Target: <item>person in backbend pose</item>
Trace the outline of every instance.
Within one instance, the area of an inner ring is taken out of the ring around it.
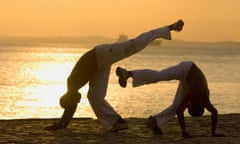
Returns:
[[[116,62],[132,55],[140,51],[146,47],[150,43],[157,38],[161,38],[171,40],[171,35],[170,31],[176,31],[178,32],[182,30],[184,23],[181,19],[173,24],[161,27],[141,34],[137,37],[128,41],[120,43],[106,44],[98,45],[83,55],[76,64],[67,80],[67,91],[60,99],[60,105],[65,109],[63,114],[61,118],[57,123],[52,125],[45,128],[47,130],[55,130],[63,128],[66,128],[76,110],[77,105],[80,101],[82,95],[77,91],[81,88],[89,81],[89,88],[88,92],[87,97],[93,109],[103,128],[111,132],[116,132],[120,130],[127,129],[128,125],[126,121],[117,113],[105,99],[111,65]]]
[[[147,69],[137,70],[133,70],[129,71],[121,67],[117,67],[116,73],[119,78],[119,83],[121,87],[126,87],[128,78],[130,77],[134,80],[132,81],[133,87],[142,86],[140,85],[155,83],[161,81],[175,80],[179,80],[179,83],[173,104],[158,114],[154,116],[150,116],[147,122],[147,126],[151,129],[154,134],[163,134],[160,128],[162,124],[163,124],[174,117],[177,114],[183,137],[186,138],[191,138],[186,129],[184,118],[184,112],[186,108],[187,108],[190,115],[194,117],[198,117],[202,116],[204,112],[205,107],[211,114],[212,123],[211,130],[211,136],[223,136],[225,135],[215,133],[217,122],[217,118],[218,114],[216,109],[211,103],[209,97],[209,90],[206,78],[203,73],[200,69],[194,62],[189,61],[185,61],[173,66],[172,66],[163,70],[159,71]]]

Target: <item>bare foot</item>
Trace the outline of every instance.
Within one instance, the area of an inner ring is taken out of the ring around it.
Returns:
[[[182,30],[184,25],[184,24],[183,20],[178,20],[178,21],[168,26],[170,30],[173,30],[178,32]]]

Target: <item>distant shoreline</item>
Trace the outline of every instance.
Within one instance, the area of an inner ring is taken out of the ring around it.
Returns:
[[[117,38],[112,38],[101,36],[88,36],[84,37],[0,37],[0,47],[7,46],[11,47],[12,46],[25,46],[27,47],[32,46],[61,47],[74,47],[78,46],[87,45],[92,46],[105,43],[112,43],[116,42]],[[163,45],[169,45],[171,46],[176,45],[180,46],[185,45],[192,45],[190,46],[199,45],[207,46],[224,45],[226,46],[240,48],[240,41],[219,41],[213,42],[215,41],[210,42],[200,41],[194,41],[176,40],[174,39],[170,41],[163,40]]]

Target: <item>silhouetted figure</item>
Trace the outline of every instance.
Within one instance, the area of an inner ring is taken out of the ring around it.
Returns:
[[[67,80],[67,92],[61,97],[60,102],[61,106],[65,109],[61,119],[57,123],[52,125],[45,128],[47,130],[54,130],[62,128],[66,128],[76,110],[77,104],[81,98],[81,94],[77,91],[81,88],[89,81],[89,90],[87,96],[90,103],[96,115],[103,127],[105,129],[111,132],[116,132],[120,130],[127,129],[128,125],[126,121],[121,118],[121,117],[111,106],[105,99],[111,65],[116,62],[132,55],[142,50],[150,43],[157,38],[161,38],[171,40],[171,35],[170,31],[181,31],[184,24],[182,20],[180,20],[175,23],[170,25],[155,29],[141,34],[137,38],[133,39],[120,43],[107,44],[99,45],[84,54],[79,60],[76,64]]]
[[[129,71],[120,67],[116,68],[116,73],[119,78],[119,82],[120,86],[125,87],[127,86],[127,81],[129,77],[133,78],[133,87],[142,86],[140,85],[155,83],[161,81],[175,80],[179,80],[179,83],[173,104],[158,114],[154,116],[150,116],[147,122],[148,127],[151,129],[154,134],[162,134],[161,128],[160,130],[161,125],[173,118],[177,113],[177,115],[182,132],[182,136],[185,138],[189,138],[193,137],[187,133],[184,118],[184,112],[186,108],[187,108],[190,115],[194,117],[198,117],[202,116],[204,112],[205,107],[211,114],[212,123],[211,130],[211,136],[225,136],[221,134],[216,134],[215,130],[217,123],[217,118],[218,114],[216,109],[211,103],[209,97],[209,90],[208,86],[207,81],[203,73],[196,64],[190,61],[186,61],[179,64],[165,69],[160,71],[153,70],[147,69],[137,70],[133,70]]]

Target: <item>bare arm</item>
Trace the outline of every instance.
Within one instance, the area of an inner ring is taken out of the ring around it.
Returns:
[[[184,112],[187,106],[187,104],[192,97],[192,96],[193,95],[190,94],[186,95],[181,103],[177,109],[177,113],[178,119],[181,129],[182,133],[182,136],[185,138],[192,138],[192,136],[191,136],[187,133],[185,123],[184,116]]]
[[[55,124],[52,125],[45,128],[45,130],[55,130],[63,128],[66,128],[73,116],[76,110],[77,106],[77,103],[79,103],[73,100],[71,102],[65,109],[61,119]]]
[[[216,109],[211,103],[209,100],[210,99],[206,100],[206,102],[205,106],[207,110],[211,113],[211,124],[212,122],[211,127],[211,136],[223,137],[225,135],[221,134],[216,134],[216,129],[218,117],[218,113]]]
[[[60,122],[62,123],[63,127],[67,127],[67,126],[72,118],[75,112],[77,107],[77,103],[76,102],[72,102],[70,106],[69,106],[65,109],[61,119]]]

